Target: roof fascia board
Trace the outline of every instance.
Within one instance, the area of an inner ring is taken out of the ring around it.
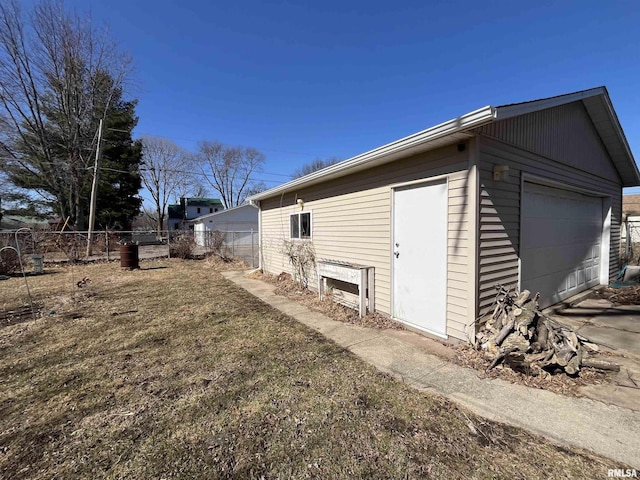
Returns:
[[[632,168],[634,177],[632,185],[626,185],[629,183],[623,177],[622,181],[625,186],[633,186],[640,185],[640,172],[634,158],[627,140],[609,96],[606,87],[599,87],[591,89],[560,96],[528,102],[518,104],[496,107],[496,120],[498,121],[542,110],[559,106],[593,97],[600,96],[603,100],[610,121],[622,146],[628,161]]]
[[[634,173],[635,178],[631,185],[624,185],[627,186],[636,186],[640,185],[640,171],[634,157],[616,113],[610,98],[605,88],[603,98],[605,102],[611,122],[618,136],[631,165]]]
[[[190,220],[197,223],[201,220],[211,218],[225,214],[229,214],[231,212],[241,209],[249,207],[253,208],[257,210],[259,208],[255,205],[247,203],[245,204],[233,207],[216,212],[211,213],[200,216]]]
[[[480,126],[495,120],[495,107],[487,106],[409,136],[403,138],[330,166],[255,195],[248,197],[248,201],[256,201],[319,182],[325,178],[344,175],[350,170],[368,162],[388,156],[406,149],[413,148],[450,135]]]

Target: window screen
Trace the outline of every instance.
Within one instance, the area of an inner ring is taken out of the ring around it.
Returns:
[[[295,215],[291,215],[290,219],[291,227],[291,235],[290,233],[291,238],[300,238],[299,219],[299,215],[297,214],[293,214]]]
[[[311,212],[303,212],[290,215],[290,238],[295,239],[307,239],[311,238],[312,228]]]

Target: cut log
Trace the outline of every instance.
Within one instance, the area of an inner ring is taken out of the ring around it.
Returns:
[[[546,355],[544,359],[536,363],[542,368],[545,368],[553,364],[556,364],[555,357],[553,350],[549,350]]]
[[[513,334],[508,335],[502,344],[503,349],[507,350],[520,352],[524,353],[528,351],[530,347],[529,341],[520,334],[515,332],[511,333]]]
[[[532,363],[544,360],[546,358],[547,352],[541,352],[539,353],[534,353],[526,355],[525,358],[527,362]]]
[[[499,332],[502,328],[507,320],[507,314],[503,311],[502,310],[494,322],[493,327]]]
[[[558,365],[565,367],[569,362],[572,357],[575,356],[575,352],[570,348],[566,346],[556,352],[555,355],[556,356]]]
[[[565,336],[565,344],[569,347],[575,352],[578,352],[579,342],[575,333],[571,331],[569,332],[563,332]]]
[[[591,351],[596,352],[600,351],[599,350],[599,348],[597,344],[592,343],[584,341],[583,340],[582,345]]]
[[[582,361],[582,366],[588,368],[592,368],[600,370],[613,371],[620,371],[620,365],[608,361],[591,358],[584,358]]]
[[[565,367],[565,371],[570,375],[574,375],[579,372],[580,368],[580,358],[578,355],[574,355],[569,361]]]
[[[503,327],[498,335],[496,336],[495,341],[496,345],[500,345],[504,340],[511,332],[513,329],[515,321],[510,321],[510,322],[503,326]]]
[[[541,344],[536,341],[536,342],[531,343],[531,351],[536,354],[542,352],[543,349]],[[543,356],[545,353],[546,352],[543,352]]]
[[[530,295],[530,291],[528,290],[523,290],[517,298],[514,303],[516,306],[521,307],[523,306],[525,302],[529,299]]]
[[[543,346],[547,345],[548,337],[548,330],[544,322],[538,322],[538,325],[536,331],[536,342],[541,345]]]
[[[525,355],[516,353],[511,353],[505,356],[504,363],[509,366],[512,370],[529,375],[533,376],[537,375],[537,371],[533,371],[531,364],[525,360]]]
[[[524,309],[522,314],[518,317],[517,321],[518,323],[518,327],[524,327],[526,328],[533,323],[536,319],[537,315],[534,309]]]
[[[486,370],[487,373],[491,370],[502,361],[505,357],[507,355],[512,352],[507,350],[498,354]]]

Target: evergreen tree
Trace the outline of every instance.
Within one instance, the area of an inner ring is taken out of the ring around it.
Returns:
[[[132,141],[132,130],[138,121],[134,114],[136,101],[126,102],[120,101],[113,106],[104,123],[103,143],[101,161],[101,169],[99,177],[99,186],[96,205],[96,228],[105,228],[125,230],[130,230],[132,221],[140,213],[142,198],[137,195],[142,186],[139,170],[142,159],[142,145],[140,141]]]
[[[131,141],[131,131],[136,124],[135,101],[124,100],[122,87],[129,72],[129,59],[119,52],[111,40],[78,15],[65,11],[62,4],[53,0],[44,0],[35,5],[30,15],[23,15],[18,0],[0,1],[0,132],[0,140],[15,156],[2,158],[1,166],[12,184],[33,197],[37,196],[56,213],[78,229],[86,229],[98,127],[101,118],[104,123],[104,169],[100,188],[103,198],[98,205],[102,207],[96,226],[125,226],[139,209],[140,201],[136,195],[140,185],[138,170],[140,147]]]

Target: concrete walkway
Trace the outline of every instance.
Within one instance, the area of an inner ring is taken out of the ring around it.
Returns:
[[[242,271],[228,271],[224,276],[275,308],[305,324],[354,353],[367,362],[419,389],[440,394],[486,418],[522,428],[545,437],[557,443],[583,448],[612,459],[611,468],[620,468],[624,465],[640,469],[640,412],[605,404],[591,399],[568,397],[499,380],[480,379],[474,370],[461,367],[428,353],[421,343],[430,341],[412,332],[387,331],[364,328],[332,320],[293,301],[273,293],[274,286],[261,281],[244,277]]]

